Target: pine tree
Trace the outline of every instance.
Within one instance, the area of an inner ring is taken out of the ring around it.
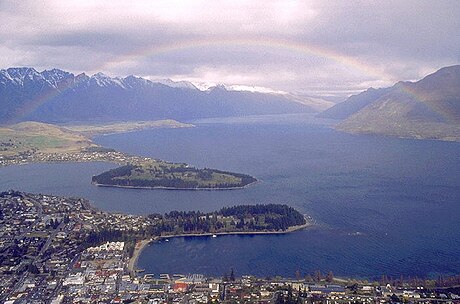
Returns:
[[[330,270],[326,277],[326,281],[329,283],[333,281],[334,275],[333,277],[333,272],[331,271]]]
[[[296,280],[300,280],[301,276],[301,275],[299,270],[296,270],[295,275]]]
[[[233,268],[231,268],[230,279],[230,281],[233,281],[231,282],[235,281],[235,277]]]

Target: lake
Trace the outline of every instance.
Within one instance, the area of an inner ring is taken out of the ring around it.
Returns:
[[[96,142],[125,152],[195,165],[250,174],[258,178],[260,182],[246,189],[223,191],[180,191],[125,189],[95,187],[90,184],[91,176],[116,166],[105,163],[37,164],[0,168],[0,189],[4,190],[12,188],[26,191],[87,197],[100,209],[140,214],[178,210],[212,211],[227,205],[265,203],[286,203],[313,217],[318,224],[313,228],[285,235],[241,236],[177,238],[147,247],[139,258],[139,267],[151,273],[202,273],[208,275],[219,276],[233,268],[237,275],[250,274],[262,276],[293,276],[298,269],[302,275],[319,270],[325,272],[332,270],[336,275],[378,279],[383,273],[392,276],[431,276],[460,273],[460,163],[460,143],[343,134],[330,128],[330,122],[315,119],[305,115],[281,115],[260,117],[197,120],[195,128],[150,130],[97,137]]]

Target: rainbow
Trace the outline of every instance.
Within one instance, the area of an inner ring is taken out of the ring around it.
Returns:
[[[458,119],[455,114],[451,112],[448,108],[442,108],[441,104],[437,104],[436,102],[428,102],[432,99],[429,95],[422,92],[418,91],[413,87],[412,83],[402,83],[399,87],[400,91],[405,94],[410,98],[415,101],[423,104],[429,108],[433,112],[441,116],[447,122],[453,122],[455,123]]]
[[[20,121],[32,113],[42,105],[56,97],[72,89],[78,85],[82,81],[75,81],[75,82],[63,87],[59,88],[59,90],[49,90],[40,95],[26,103],[23,107],[16,109],[14,117],[10,120],[10,124],[17,121]]]
[[[359,60],[353,57],[341,54],[333,50],[311,44],[305,44],[294,41],[282,39],[275,39],[271,38],[267,39],[256,38],[257,39],[199,39],[183,40],[168,44],[152,45],[146,48],[136,50],[132,52],[115,58],[102,64],[97,70],[110,70],[115,67],[126,62],[133,62],[140,58],[153,57],[165,54],[186,50],[194,50],[199,51],[200,49],[211,48],[240,47],[241,49],[248,48],[254,48],[271,50],[286,51],[306,58],[311,57],[323,58],[331,60],[352,69],[373,77],[377,79],[389,82],[396,82],[397,80],[391,75],[387,73],[381,68]]]
[[[167,44],[152,45],[148,47],[136,50],[127,54],[123,54],[103,63],[94,69],[98,71],[108,71],[127,62],[135,62],[142,58],[152,58],[171,53],[187,50],[194,50],[198,51],[204,49],[237,47],[243,49],[248,48],[271,50],[288,52],[297,55],[301,58],[308,58],[315,57],[333,61],[343,66],[369,76],[375,79],[382,80],[389,83],[393,83],[397,81],[393,76],[385,72],[383,68],[375,66],[350,56],[345,55],[333,50],[312,44],[306,44],[284,39],[259,39],[199,39],[181,40]],[[17,118],[23,118],[32,113],[43,104],[61,94],[75,87],[79,82],[75,82],[57,91],[48,92],[30,101],[26,106],[16,111]],[[419,96],[406,85],[401,88],[409,95],[413,97],[418,101],[423,102],[439,114],[439,110],[433,109],[431,105],[427,104],[423,96]]]

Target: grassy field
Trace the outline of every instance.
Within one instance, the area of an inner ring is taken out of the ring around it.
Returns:
[[[97,135],[128,132],[145,129],[158,128],[172,128],[193,127],[193,125],[181,123],[173,120],[161,120],[157,121],[122,122],[106,124],[89,124],[58,126],[50,124],[35,122],[24,122],[4,127],[0,127],[0,156],[13,156],[30,152],[34,153],[38,152],[45,153],[70,153],[83,151],[89,147],[96,147],[97,145],[92,142],[90,137]]]
[[[189,183],[197,182],[199,186],[212,188],[224,184],[237,185],[241,183],[241,178],[235,176],[227,173],[219,173],[209,169],[196,169],[182,164],[166,163],[161,162],[161,163],[156,162],[151,164],[146,164],[131,171],[131,175],[128,177],[117,177],[122,179],[127,178],[131,180],[144,180],[153,181],[161,179],[180,179],[186,182],[191,182]]]
[[[144,121],[122,122],[111,123],[101,124],[79,124],[65,125],[66,129],[73,131],[86,136],[91,137],[98,135],[103,135],[108,134],[129,132],[146,129],[163,128],[174,128],[195,127],[191,124],[182,123],[174,120],[158,120],[156,121]]]
[[[27,152],[58,153],[65,153],[78,152],[84,149],[95,145],[89,139],[82,135],[63,128],[48,124],[33,122],[25,122],[10,126],[0,128],[0,156],[12,156]]]

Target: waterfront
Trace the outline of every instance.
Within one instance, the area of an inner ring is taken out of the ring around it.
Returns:
[[[371,136],[357,136],[340,133],[319,124],[301,121],[304,117],[293,117],[227,120],[223,123],[198,123],[195,129],[155,130],[105,136],[97,139],[98,143],[124,152],[179,162],[186,162],[199,167],[208,167],[253,175],[262,181],[246,189],[230,191],[173,191],[122,189],[96,187],[89,184],[92,176],[117,165],[100,163],[62,164],[38,164],[0,169],[0,188],[5,189],[13,188],[26,191],[87,197],[103,210],[128,212],[138,214],[176,210],[196,210],[209,211],[236,204],[273,203],[286,203],[311,216],[318,222],[319,227],[281,236],[242,236],[179,238],[146,247],[139,260],[139,266],[149,272],[201,272],[219,276],[233,266],[238,274],[279,275],[292,277],[297,269],[304,273],[319,270],[326,272],[331,269],[338,276],[378,277],[384,273],[395,276],[435,276],[439,273],[456,274],[460,272],[460,216],[457,211],[460,203],[460,143],[423,141]]]

